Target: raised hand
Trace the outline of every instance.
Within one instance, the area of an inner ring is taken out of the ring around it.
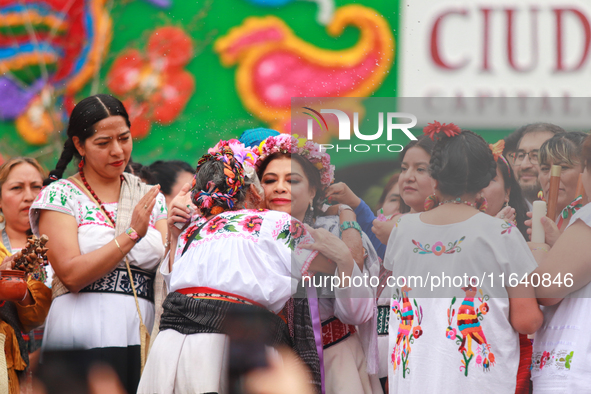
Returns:
[[[515,210],[515,209],[509,206],[506,206],[506,207],[500,210],[495,217],[505,220],[510,222],[514,220],[516,215]]]
[[[151,214],[156,202],[156,198],[160,190],[160,185],[155,185],[142,197],[134,209],[130,226],[137,232],[140,237],[144,237],[146,235],[148,228]]]
[[[340,182],[332,185],[326,190],[326,196],[330,203],[338,203],[348,205],[354,209],[358,207],[361,201],[361,199],[356,195],[353,192],[344,182]]]
[[[183,229],[190,221],[192,213],[196,208],[191,201],[190,193],[191,185],[187,182],[170,203],[167,222],[169,235],[174,239],[177,239]],[[184,224],[179,228],[176,224],[178,223]]]
[[[556,241],[562,233],[554,221],[545,216],[541,217],[541,223],[544,229],[545,235],[545,241],[551,248]],[[526,215],[531,219],[525,220],[525,225],[528,227],[527,232],[531,240],[532,226],[532,212],[527,212]]]

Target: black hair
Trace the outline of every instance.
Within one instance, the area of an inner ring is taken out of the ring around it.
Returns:
[[[194,175],[194,168],[189,164],[183,161],[177,160],[164,161],[158,160],[147,167],[151,173],[154,182],[160,185],[162,193],[169,196],[172,192],[172,189],[177,180],[179,173],[184,171]]]
[[[440,134],[431,155],[429,170],[432,178],[438,181],[438,188],[443,194],[454,197],[467,193],[476,193],[488,186],[490,182],[496,175],[496,163],[488,144],[482,137],[468,130],[462,130],[461,134],[451,137]]]
[[[499,158],[497,161],[497,165],[502,175],[505,189],[510,191],[510,195],[508,203],[509,206],[515,209],[515,220],[517,224],[517,227],[526,240],[530,240],[527,231],[527,227],[524,222],[528,219],[526,214],[529,210],[521,188],[515,176],[513,169],[503,159]]]
[[[431,139],[428,135],[421,135],[415,140],[410,141],[403,149],[400,154],[398,159],[401,164],[405,156],[409,149],[415,147],[419,147],[423,149],[427,154],[431,155],[435,146],[435,141]]]
[[[56,180],[61,178],[67,166],[71,161],[73,157],[80,158],[80,154],[75,147],[72,137],[78,137],[81,145],[95,132],[94,125],[100,121],[112,116],[122,116],[128,127],[131,127],[128,114],[122,102],[113,96],[104,94],[98,94],[86,98],[82,100],[76,105],[71,113],[67,130],[67,137],[62,152],[54,170],[50,171],[49,177],[44,180],[44,185],[47,185]]]
[[[324,200],[325,192],[322,186],[320,172],[309,160],[297,154],[277,152],[265,157],[257,169],[257,175],[261,180],[266,169],[270,162],[276,159],[285,158],[290,158],[296,160],[304,170],[305,175],[308,180],[310,187],[314,188],[316,192],[313,201],[313,206],[315,209],[314,213],[315,215],[321,212],[322,205]]]
[[[135,163],[131,157],[125,170],[125,171],[139,177],[143,182],[149,185],[155,184],[153,176],[148,167],[140,163],[136,162]]]
[[[539,123],[534,123],[523,126],[519,129],[521,131],[521,135],[515,147],[514,151],[517,151],[520,143],[523,137],[528,134],[538,132],[549,132],[555,135],[558,134],[566,133],[566,130],[559,126],[550,123],[538,122]]]
[[[517,151],[518,145],[525,131],[529,125],[524,125],[513,132],[504,138],[505,144],[503,151],[503,156],[508,157],[510,156],[508,155]]]

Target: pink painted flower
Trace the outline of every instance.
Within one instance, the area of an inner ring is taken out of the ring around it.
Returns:
[[[400,305],[398,301],[397,300],[393,300],[392,305],[392,309],[396,314],[400,309]]]
[[[480,355],[479,354],[476,358],[476,364],[479,365],[482,363],[482,356]]]

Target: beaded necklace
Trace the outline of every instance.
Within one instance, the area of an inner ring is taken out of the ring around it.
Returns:
[[[112,224],[114,226],[117,224],[111,215],[105,208],[103,203],[100,199],[96,194],[87,181],[84,174],[83,167],[84,166],[80,166],[79,169],[79,173],[84,185],[90,193],[96,200],[100,205],[100,209],[101,207],[104,213],[105,213]],[[120,176],[121,181],[125,180],[124,179],[123,175]]]
[[[477,208],[477,204],[475,202],[463,201],[462,202],[460,198],[457,198],[453,200],[446,200],[439,203],[439,205],[447,204],[451,203],[452,204],[462,204],[467,205],[474,208]]]
[[[486,199],[483,197],[478,198],[475,202],[463,201],[459,197],[455,199],[451,200],[447,200],[440,202],[438,197],[434,194],[428,197],[425,201],[424,206],[425,211],[428,211],[440,205],[449,203],[456,204],[463,204],[477,209],[482,212],[486,212],[488,205]]]

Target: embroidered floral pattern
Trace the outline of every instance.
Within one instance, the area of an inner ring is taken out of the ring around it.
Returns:
[[[263,216],[241,213],[231,214],[233,213],[226,213],[216,217],[206,224],[198,235],[195,236],[195,242],[209,237],[207,236],[231,233],[238,233],[245,232],[250,235],[259,238],[261,227],[263,223]],[[203,222],[203,217],[194,222],[181,234],[182,244],[179,244],[179,247],[184,246],[192,235]]]
[[[278,240],[285,240],[285,244],[293,251],[297,245],[307,233],[301,222],[294,219],[292,219],[290,223],[286,223],[282,228],[276,238]]]
[[[466,237],[464,236],[454,242],[448,242],[447,247],[440,241],[436,242],[432,247],[430,244],[425,244],[424,246],[419,242],[413,239],[412,242],[415,246],[413,250],[414,253],[423,254],[433,254],[437,256],[441,256],[443,254],[452,254],[457,252],[461,252],[461,248],[459,245],[464,241]]]
[[[455,304],[457,299],[453,298],[447,311],[448,325],[445,334],[446,338],[454,340],[462,357],[460,369],[467,376],[470,363],[473,361],[485,371],[489,371],[491,366],[495,365],[495,357],[491,350],[491,346],[487,341],[481,323],[489,310],[488,304],[489,296],[484,294],[481,289],[471,286],[463,289],[465,293],[465,297],[457,309],[457,331],[453,324],[453,320],[456,314]],[[476,299],[481,303],[476,309],[474,303],[476,294],[480,292],[480,296]],[[477,345],[475,355],[472,344],[473,340]]]
[[[574,355],[574,351],[568,351],[571,349],[553,349],[549,351],[537,351],[532,354],[532,363],[531,367],[532,371],[537,372],[550,368],[559,372],[566,372],[570,371],[572,364],[572,360]]]
[[[243,230],[244,230],[250,233],[254,233],[258,234],[260,231],[261,226],[263,222],[263,218],[261,216],[256,215],[252,216],[248,216],[238,224],[242,225]]]
[[[504,233],[510,234],[512,229],[517,227],[515,225],[515,224],[511,222],[506,221],[500,225],[503,230],[501,233],[502,234],[506,234]]]
[[[422,307],[418,305],[417,300],[408,298],[408,293],[411,289],[407,287],[401,289],[396,289],[396,293],[393,297],[392,306],[392,311],[396,316],[399,322],[395,345],[391,355],[391,362],[395,373],[397,369],[402,369],[403,378],[410,373],[409,361],[409,357],[411,353],[411,346],[423,333],[421,326],[423,315]],[[416,318],[418,324],[412,328]]]

